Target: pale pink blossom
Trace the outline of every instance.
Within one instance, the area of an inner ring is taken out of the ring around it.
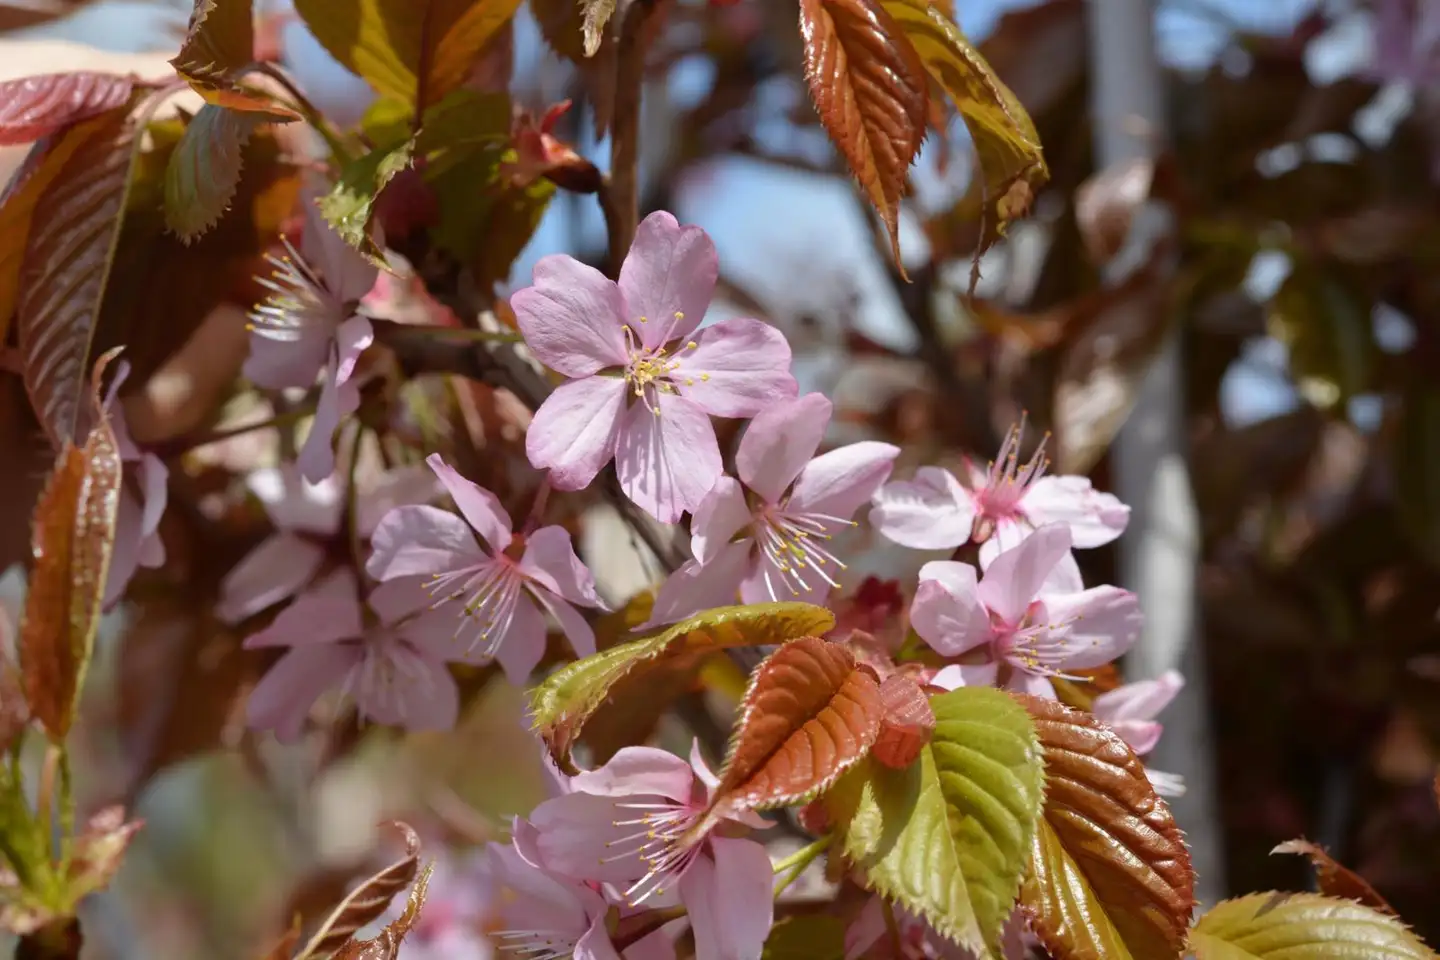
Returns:
[[[1370,78],[1383,82],[1394,81],[1408,83],[1423,87],[1440,81],[1440,10],[1432,0],[1378,0],[1374,6],[1374,61],[1363,73]]]
[[[704,819],[709,797],[718,781],[700,758],[697,744],[689,763],[665,751],[646,747],[624,747],[605,765],[572,778],[571,793],[542,802],[532,813],[527,830],[517,831],[515,843],[528,860],[575,879],[614,885],[632,905],[678,893],[694,931],[698,960],[748,960],[759,956],[773,920],[773,868],[763,844],[734,835],[731,827],[768,825],[752,813],[709,825]]]
[[[544,527],[522,536],[514,535],[511,517],[493,494],[461,476],[436,453],[426,460],[462,512],[464,520],[447,511],[424,505],[395,507],[379,522],[372,537],[373,551],[366,570],[376,580],[426,576],[437,609],[451,617],[452,633],[469,654],[498,659],[512,683],[523,684],[544,653],[546,634],[544,612],[555,619],[580,657],[595,653],[594,632],[573,605],[603,609],[592,575],[575,554],[568,531],[558,525]]]
[[[997,458],[984,472],[968,460],[969,486],[962,485],[950,472],[938,467],[920,467],[913,480],[890,482],[878,493],[869,519],[883,535],[901,545],[917,549],[953,549],[972,539],[981,544],[980,560],[984,566],[1003,550],[1014,546],[1031,531],[1048,523],[1063,523],[1069,528],[1075,548],[1097,547],[1118,538],[1128,524],[1129,508],[1112,495],[1094,490],[1089,480],[1079,476],[1047,476],[1043,441],[1028,463],[1019,463],[1019,444],[1024,425],[1023,421],[1008,433]]]
[[[131,438],[125,419],[123,406],[114,402],[115,396],[128,373],[128,364],[120,361],[106,403],[110,416],[109,421],[122,462],[122,483],[117,511],[115,533],[103,602],[106,607],[116,604],[138,567],[157,568],[164,564],[167,555],[158,528],[168,501],[168,469],[162,460],[137,446]]]
[[[244,478],[248,490],[260,501],[275,531],[235,565],[222,582],[216,613],[221,621],[233,625],[302,591],[320,571],[329,550],[341,541],[344,506],[344,485],[333,475],[313,484],[303,478],[293,463],[279,467],[255,469]],[[356,531],[362,541],[369,539],[382,516],[398,504],[425,502],[438,492],[433,473],[421,465],[412,465],[385,472],[373,479],[357,480]]]
[[[851,518],[887,479],[900,449],[890,444],[869,441],[852,444],[815,456],[830,420],[833,404],[821,394],[814,393],[770,407],[752,419],[735,454],[739,480],[723,475],[696,509],[691,526],[693,559],[665,581],[657,596],[651,624],[672,622],[711,607],[734,603],[737,590],[744,603],[800,599],[820,604],[846,566],[827,546],[834,535],[855,525]]]
[[[373,287],[378,271],[366,258],[346,244],[324,220],[314,202],[305,202],[306,218],[300,251],[285,240],[286,255],[266,257],[276,269],[271,277],[258,279],[272,294],[252,311],[250,319],[250,354],[244,366],[244,375],[261,388],[311,388],[318,375],[323,375],[320,394],[309,433],[297,459],[303,476],[315,483],[332,474],[334,467],[333,435],[341,419],[359,408],[359,388],[351,379],[359,355],[374,341],[370,320],[356,314],[357,304]]]
[[[1155,719],[1176,697],[1184,685],[1184,679],[1178,671],[1170,670],[1155,679],[1127,683],[1096,697],[1091,708],[1092,713],[1126,741],[1137,754],[1146,755],[1156,747],[1164,726]],[[1146,769],[1147,775],[1161,796],[1177,796],[1185,793],[1185,783],[1179,775]]]
[[[668,213],[656,212],[641,222],[617,282],[564,254],[545,257],[534,267],[533,284],[510,299],[526,343],[542,363],[569,378],[540,406],[527,432],[527,452],[532,465],[548,471],[557,490],[583,489],[613,457],[625,495],[662,522],[674,522],[697,505],[722,473],[721,457],[710,416],[748,417],[797,393],[788,343],[778,330],[756,319],[729,319],[699,331],[718,277],[718,260],[713,243],[701,228],[681,225]]]
[[[1070,530],[1064,523],[1044,526],[995,558],[979,581],[973,565],[940,560],[921,567],[919,587],[911,608],[911,622],[918,635],[939,653],[958,662],[941,670],[932,682],[947,688],[963,685],[1000,685],[1041,696],[1054,697],[1050,678],[1107,664],[1125,653],[1138,638],[1142,617],[1134,594],[1109,585],[1079,591],[1061,567],[1071,548]]]
[[[343,568],[321,581],[285,608],[268,628],[247,638],[245,648],[290,647],[254,688],[247,703],[247,721],[252,728],[273,730],[282,741],[297,738],[314,702],[327,691],[338,690],[352,697],[363,720],[415,730],[450,729],[458,713],[458,691],[444,661],[459,658],[449,655],[451,620],[426,609],[424,588],[414,580],[383,583],[372,592],[367,602],[379,622],[365,623],[354,575]]]

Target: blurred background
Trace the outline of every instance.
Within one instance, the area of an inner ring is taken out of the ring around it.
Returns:
[[[883,436],[905,447],[897,477],[922,464],[989,458],[1023,411],[1060,472],[1084,473],[1137,507],[1134,525],[1118,545],[1080,555],[1088,582],[1118,582],[1141,593],[1152,628],[1125,671],[1134,680],[1178,665],[1191,679],[1153,764],[1185,776],[1190,791],[1174,805],[1196,853],[1203,899],[1307,884],[1303,862],[1269,853],[1281,841],[1306,835],[1363,875],[1432,943],[1440,942],[1440,819],[1433,792],[1440,738],[1440,3],[1429,0],[955,0],[956,19],[1034,117],[1052,175],[1026,219],[998,238],[984,225],[963,125],[926,143],[901,220],[904,283],[807,101],[792,2],[746,0],[717,7],[681,1],[654,52],[642,133],[642,212],[665,207],[714,235],[723,265],[715,315],[761,315],[785,329],[804,389],[826,391],[838,405],[834,441]],[[385,816],[414,822],[436,853],[493,838],[548,790],[537,752],[522,730],[519,693],[476,674],[462,727],[443,737],[357,729],[284,748],[243,731],[243,697],[266,664],[200,609],[219,577],[265,531],[263,513],[207,515],[202,480],[181,470],[173,484],[167,543],[178,562],[143,581],[108,624],[87,693],[77,775],[86,805],[123,801],[147,822],[111,891],[87,904],[87,957],[258,957],[296,911],[321,909],[367,867]],[[0,0],[0,75],[112,68],[165,77],[191,7],[181,0]],[[513,99],[534,111],[573,98],[557,132],[604,168],[609,146],[594,137],[595,78],[549,52],[524,7],[513,33]],[[17,385],[7,378],[3,399],[0,568],[25,557],[30,506],[49,457]],[[261,34],[316,102],[340,122],[354,123],[368,105],[368,88],[336,66],[281,4],[266,7]],[[593,198],[559,193],[503,289],[523,287],[538,256],[562,251],[600,263],[606,234]],[[576,522],[608,598],[619,603],[646,585],[648,571],[613,517],[596,507]],[[928,557],[860,537],[851,575],[908,578]],[[404,956],[485,956],[483,943],[439,946],[451,895],[434,900]],[[974,302],[966,302],[973,250],[987,243]],[[463,877],[466,855],[454,852],[440,869]],[[25,150],[0,151],[7,176]]]

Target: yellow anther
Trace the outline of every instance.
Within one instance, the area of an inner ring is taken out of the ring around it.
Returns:
[[[686,349],[693,350],[697,349],[698,345],[696,341],[692,340],[686,343]]]

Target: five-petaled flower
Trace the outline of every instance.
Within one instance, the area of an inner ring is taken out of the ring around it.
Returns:
[[[453,657],[451,618],[426,610],[424,588],[414,580],[384,583],[371,592],[367,602],[380,621],[374,625],[365,623],[354,575],[339,569],[281,611],[269,627],[245,640],[246,649],[281,646],[291,647],[254,688],[247,703],[247,717],[250,727],[274,730],[278,738],[291,741],[298,736],[314,702],[328,690],[339,689],[353,697],[362,719],[412,729],[450,729],[458,713],[458,690],[444,662]]]
[[[1178,671],[1171,670],[1154,679],[1127,683],[1097,696],[1091,706],[1091,712],[1129,744],[1137,754],[1146,755],[1155,748],[1163,731],[1163,725],[1155,719],[1176,697],[1184,685],[1184,679]],[[1183,778],[1176,774],[1146,768],[1146,772],[1157,792],[1163,796],[1182,796],[1186,790]]]
[[[932,682],[941,687],[1000,685],[1038,695],[1054,697],[1050,677],[1066,677],[1065,671],[1098,667],[1123,655],[1138,638],[1142,617],[1135,595],[1111,585],[1079,590],[1062,567],[1071,547],[1070,529],[1062,523],[1042,527],[994,559],[979,582],[973,565],[949,561],[928,562],[921,570],[919,587],[911,608],[911,621],[917,633],[936,651],[958,662],[939,671]]]
[[[706,820],[709,795],[718,781],[701,759],[696,745],[690,763],[664,751],[646,747],[623,747],[606,765],[572,778],[571,793],[542,802],[528,818],[531,829],[516,831],[516,844],[529,861],[572,878],[615,885],[633,905],[676,892],[684,904],[695,935],[698,960],[740,960],[759,956],[773,919],[773,869],[763,844],[717,829],[722,825],[767,826],[767,822],[750,812],[710,825]]]
[[[557,490],[583,489],[613,457],[624,494],[661,522],[673,522],[694,509],[722,474],[722,461],[710,416],[748,417],[797,393],[788,343],[777,329],[756,319],[733,318],[698,331],[719,276],[717,254],[709,236],[698,227],[682,226],[668,213],[657,211],[640,224],[617,283],[567,255],[546,256],[534,267],[533,285],[515,293],[510,301],[526,343],[542,363],[569,378],[538,409],[527,433],[527,453],[534,467],[548,469]]]
[[[454,639],[469,655],[498,659],[512,683],[523,684],[544,653],[546,630],[542,608],[556,620],[580,657],[595,653],[594,632],[572,604],[603,609],[591,573],[574,553],[569,533],[559,525],[543,527],[523,536],[514,535],[511,518],[494,494],[461,476],[436,453],[426,460],[464,516],[463,520],[444,510],[422,505],[396,507],[375,528],[367,573],[379,580],[426,576],[436,609],[451,616]],[[489,549],[476,542],[477,532]]]
[[[831,417],[832,405],[822,394],[809,394],[764,410],[749,424],[735,455],[740,480],[722,476],[696,510],[691,524],[693,559],[665,581],[657,596],[651,624],[673,622],[706,608],[733,603],[738,589],[744,603],[797,599],[821,603],[845,565],[826,546],[835,534],[853,525],[851,517],[888,478],[899,449],[891,444],[869,441],[844,446],[815,457]]]
[[[912,480],[888,483],[877,495],[869,519],[884,536],[904,546],[919,549],[951,549],[972,539],[981,544],[980,557],[983,566],[1004,549],[1013,547],[1030,532],[1049,523],[1063,523],[1069,528],[1075,548],[1097,547],[1115,540],[1127,526],[1130,509],[1112,495],[1096,491],[1085,477],[1045,475],[1048,464],[1043,441],[1027,463],[1019,463],[1019,444],[1024,428],[1024,419],[1008,433],[997,458],[985,471],[967,460],[970,486],[963,486],[950,472],[938,467],[921,467]]]
[[[299,252],[285,239],[286,255],[266,257],[276,270],[271,278],[257,278],[272,294],[250,313],[250,352],[243,373],[256,385],[271,389],[313,386],[317,375],[323,373],[322,389],[309,433],[297,458],[303,476],[316,483],[334,472],[333,434],[341,419],[359,408],[359,388],[350,380],[360,355],[374,339],[370,320],[356,314],[356,305],[374,286],[378,269],[343,241],[324,220],[314,202],[307,202],[305,223]]]

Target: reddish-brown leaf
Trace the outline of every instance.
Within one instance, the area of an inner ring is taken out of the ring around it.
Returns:
[[[433,869],[433,863],[426,867],[415,881],[402,914],[381,930],[377,937],[364,941],[351,940],[335,955],[334,960],[397,960],[401,943],[417,921],[424,903]]]
[[[255,38],[252,0],[197,0],[182,49],[170,62],[176,70],[207,102],[242,112],[257,112],[290,119],[299,119],[299,114],[268,96],[243,89],[238,82],[243,72],[255,59]]]
[[[933,735],[936,720],[927,695],[916,680],[906,674],[896,673],[886,678],[880,686],[880,695],[884,712],[878,737],[873,748],[873,754],[880,763],[895,769],[902,769],[910,765]]]
[[[0,83],[0,145],[13,145],[37,140],[73,123],[93,117],[126,104],[135,86],[134,77],[92,72],[75,72],[34,76]]]
[[[134,126],[123,111],[113,111],[84,125],[85,135],[36,202],[24,255],[17,312],[18,340],[23,360],[23,380],[39,421],[57,449],[77,439],[90,348],[117,247],[139,143]]]
[[[897,266],[900,262],[898,242],[898,212],[908,170],[924,138],[928,113],[929,81],[923,63],[903,31],[878,0],[800,0],[800,27],[805,49],[805,72],[811,95],[822,123],[888,229]]]
[[[1051,700],[1021,695],[1020,699],[1033,716],[1044,752],[1047,780],[1044,813],[1033,842],[1030,869],[1022,885],[1020,900],[1037,935],[1052,954],[1072,960],[1159,960],[1182,955],[1194,902],[1194,873],[1180,831],[1163,801],[1155,793],[1140,761],[1120,737],[1098,723],[1093,716]]]
[[[35,512],[32,552],[35,564],[29,586],[19,648],[27,700],[31,712],[54,741],[62,742],[72,722],[77,698],[91,654],[113,544],[121,478],[121,459],[107,417],[101,412],[83,447],[65,444]],[[109,355],[96,364],[93,391],[97,409],[100,402],[99,382]]]
[[[7,751],[24,730],[29,721],[29,711],[22,680],[16,665],[4,647],[0,647],[0,752]],[[0,623],[0,634],[8,634],[11,626],[7,623]],[[5,648],[13,644],[12,637],[4,637]],[[6,616],[0,611],[0,617]]]
[[[829,786],[840,774],[863,758],[877,739],[883,712],[879,684],[870,668],[857,664],[852,653],[843,646],[814,637],[804,637],[783,645],[754,671],[744,698],[726,762],[712,796],[712,811],[720,813],[804,803]]]
[[[330,957],[351,941],[356,931],[372,922],[387,909],[392,899],[415,881],[419,868],[420,839],[412,827],[400,821],[388,821],[387,825],[399,831],[405,845],[405,856],[365,880],[338,905],[300,953],[301,957]]]
[[[1297,854],[1308,858],[1316,872],[1320,892],[1329,896],[1353,900],[1392,916],[1399,916],[1383,897],[1362,877],[1332,858],[1323,847],[1302,838],[1280,843],[1270,852]]]
[[[1098,264],[1105,264],[1119,252],[1126,241],[1136,212],[1149,197],[1155,177],[1155,162],[1153,158],[1141,157],[1108,168],[1087,179],[1075,192],[1075,215],[1085,246],[1092,260]]]

